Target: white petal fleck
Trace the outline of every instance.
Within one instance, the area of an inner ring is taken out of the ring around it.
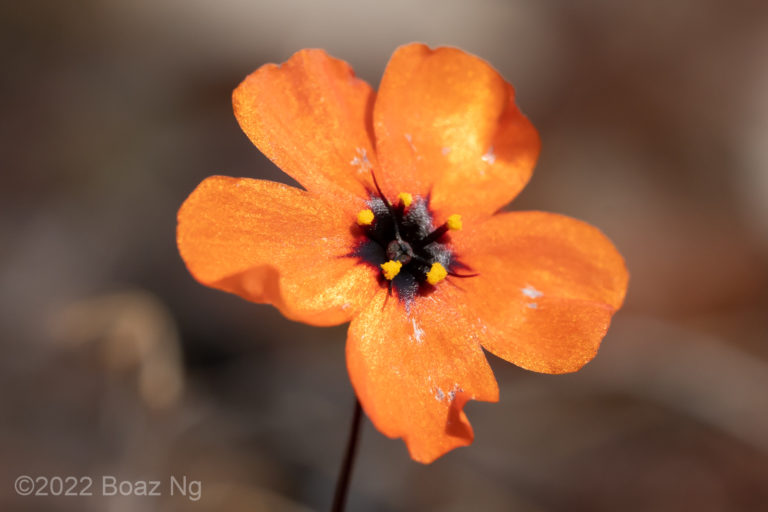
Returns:
[[[415,146],[413,143],[413,139],[411,134],[406,133],[404,136],[410,147],[413,152],[416,153],[417,151]]]
[[[446,393],[440,387],[436,387],[435,398],[436,400],[441,401],[447,400],[449,403],[454,401],[456,394],[464,391],[459,385],[458,383],[454,383],[452,389]]]
[[[371,169],[371,164],[367,156],[367,151],[365,148],[361,148],[357,147],[356,150],[356,154],[350,162],[350,164],[357,167],[358,173],[362,173],[367,172]]]
[[[491,146],[487,151],[481,158],[481,160],[482,160],[490,165],[494,164],[496,159],[496,158],[493,146]]]
[[[422,343],[423,339],[424,331],[417,325],[416,320],[415,318],[412,319],[413,331],[413,335],[412,339],[418,343]]]
[[[457,384],[459,383],[455,383],[452,390],[448,392],[449,401],[451,401],[452,402],[455,398],[457,393],[462,392],[463,392],[463,389]]]
[[[527,285],[526,287],[521,289],[521,292],[527,297],[532,298],[530,299],[535,299],[543,295],[544,294],[532,286],[531,285]]]
[[[538,307],[538,304],[534,302],[531,302],[526,304],[528,308],[535,309],[539,308]]]

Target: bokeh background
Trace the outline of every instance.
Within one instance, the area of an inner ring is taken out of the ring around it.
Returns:
[[[540,131],[544,150],[531,183],[510,208],[556,211],[599,225],[625,255],[631,274],[629,293],[596,359],[580,373],[564,376],[537,375],[492,358],[501,391],[500,404],[470,403],[467,408],[477,440],[426,467],[411,461],[402,442],[386,439],[366,423],[351,491],[349,510],[532,511],[768,511],[768,2],[740,0],[525,2],[521,0],[352,2],[204,0],[71,1],[0,3],[0,173],[0,509],[12,511],[323,510],[328,508],[347,433],[353,398],[344,363],[345,326],[319,330],[284,320],[275,310],[199,286],[187,273],[175,249],[175,214],[183,199],[211,173],[287,180],[241,133],[231,112],[230,93],[244,76],[266,62],[282,62],[301,47],[320,47],[351,63],[359,75],[375,86],[393,49],[409,41],[455,45],[489,60],[517,88],[519,104]],[[121,497],[18,497],[12,481],[21,474],[166,481],[171,474],[202,481],[202,499]]]

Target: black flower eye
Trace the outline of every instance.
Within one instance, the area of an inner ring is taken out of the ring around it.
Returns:
[[[398,297],[403,300],[410,300],[420,293],[426,293],[449,275],[467,277],[455,273],[454,269],[462,266],[457,260],[449,245],[449,231],[463,228],[460,215],[452,215],[441,225],[434,229],[432,214],[426,199],[406,193],[400,193],[396,204],[390,203],[379,191],[379,195],[372,194],[367,203],[368,208],[361,210],[357,216],[357,224],[361,232],[361,240],[353,255],[362,261],[380,269],[380,283],[397,292]]]

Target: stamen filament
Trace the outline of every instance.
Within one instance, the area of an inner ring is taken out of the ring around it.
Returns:
[[[451,277],[464,278],[475,277],[479,275],[479,273],[465,274],[458,274],[454,272],[448,272],[448,275],[453,276]]]
[[[421,241],[419,244],[420,247],[423,247],[427,245],[440,239],[449,229],[447,225],[443,224],[437,228]]]
[[[396,239],[401,240],[397,218],[398,218],[392,204],[386,197],[383,193],[379,185],[377,180],[373,169],[371,169],[371,174],[373,182],[378,194],[381,199],[385,204],[394,220],[393,224],[394,228],[395,234]]]
[[[392,204],[391,203],[386,197],[383,193],[379,185],[374,172],[372,168],[371,170],[371,174],[374,184],[375,187],[379,196],[382,200],[388,207],[391,211]]]
[[[451,214],[445,222],[424,238],[419,245],[419,247],[424,247],[429,244],[438,240],[449,230],[461,230],[463,226],[460,214]]]

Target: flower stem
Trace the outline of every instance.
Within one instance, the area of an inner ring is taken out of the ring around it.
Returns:
[[[345,454],[342,466],[339,473],[336,486],[331,512],[343,512],[346,502],[351,475],[354,463],[357,446],[360,435],[360,429],[362,417],[362,410],[359,401],[355,398],[354,412]]]

